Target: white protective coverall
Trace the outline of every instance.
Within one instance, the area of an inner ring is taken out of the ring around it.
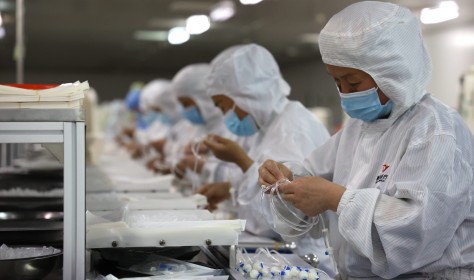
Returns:
[[[141,91],[140,98],[140,110],[145,114],[152,112],[154,107],[160,108],[162,110],[160,104],[157,104],[156,100],[162,95],[170,95],[169,91],[171,90],[171,83],[169,80],[161,79],[155,79],[150,82],[143,87]],[[174,123],[166,124],[159,121],[155,121],[149,125],[146,129],[147,143],[159,140],[165,138],[168,134],[171,128]],[[171,118],[174,122],[180,119],[175,114]]]
[[[459,115],[424,90],[431,78],[431,61],[422,40],[417,19],[408,9],[391,3],[375,2],[359,2],[346,8],[331,18],[320,34],[319,41],[323,62],[326,64],[359,69],[369,74],[388,98],[394,102],[392,112],[388,118],[367,122],[351,118],[343,128],[327,142],[309,155],[302,165],[288,164],[294,175],[310,176],[317,175],[347,188],[341,199],[336,213],[328,211],[323,213],[329,221],[330,240],[342,279],[391,279],[474,279],[474,215],[473,192],[474,141],[472,135]]]
[[[195,125],[195,131],[192,139],[187,144],[196,143],[200,141],[210,133],[217,134],[221,136],[235,141],[237,137],[227,130],[223,122],[223,113],[215,106],[211,97],[207,92],[207,81],[211,68],[209,64],[205,63],[199,63],[186,66],[177,73],[173,79],[172,89],[177,97],[187,97],[192,99],[196,104],[204,120],[205,124],[201,125]],[[204,165],[200,175],[200,182],[197,182],[199,186],[215,177],[215,172],[219,165],[225,164],[215,158],[211,157]],[[190,180],[197,180],[196,174],[192,174],[188,169],[187,174]]]
[[[154,94],[144,94],[150,96],[145,101],[147,108],[152,107],[156,107],[160,109],[162,113],[172,120],[172,125],[167,131],[166,135],[162,135],[162,132],[158,132],[154,133],[155,129],[149,133],[148,138],[149,142],[153,142],[165,138],[167,139],[164,149],[164,153],[166,157],[166,162],[172,166],[177,163],[180,152],[182,152],[186,144],[192,141],[197,129],[182,117],[179,111],[179,102],[176,96],[172,90],[171,83],[167,87],[161,79],[159,84],[154,84],[151,90]]]
[[[243,175],[238,168],[232,177],[232,186],[236,189],[235,196],[239,206],[239,218],[247,220],[246,230],[257,235],[272,237],[278,236],[263,219],[261,204],[261,188],[258,184],[258,168],[264,160],[270,158],[280,161],[301,161],[313,150],[329,139],[329,133],[321,122],[299,102],[286,99],[290,92],[290,87],[281,75],[278,65],[272,55],[264,48],[255,44],[250,44],[230,48],[214,59],[208,85],[208,90],[211,95],[223,94],[231,98],[242,109],[253,117],[259,128],[247,152],[248,156],[255,162]],[[307,237],[304,244],[313,243],[314,246],[303,248],[298,253],[317,253],[322,260],[322,266],[326,271],[322,244]]]

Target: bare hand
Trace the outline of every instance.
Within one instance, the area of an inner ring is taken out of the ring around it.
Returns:
[[[150,143],[149,146],[153,148],[159,153],[162,155],[163,155],[164,147],[166,143],[166,137],[165,139],[161,139]]]
[[[346,189],[344,187],[317,176],[310,177],[300,177],[288,184],[280,185],[279,190],[285,200],[290,202],[297,208],[307,215],[310,216],[315,216],[327,210],[337,211],[338,204],[343,194]]]
[[[211,211],[217,209],[217,204],[230,198],[231,197],[230,192],[230,183],[226,182],[222,182],[220,183],[216,183],[206,184],[197,190],[197,193],[201,194],[207,197],[208,205],[208,209]]]
[[[283,179],[287,179],[292,180],[293,176],[290,170],[284,165],[273,160],[267,160],[258,168],[259,176],[258,182],[262,186],[269,186],[274,184],[278,181]]]
[[[176,165],[177,168],[183,171],[187,169],[188,168],[196,172],[196,173],[200,173],[204,164],[204,161],[198,159],[193,155],[188,155],[185,155],[183,159]]]
[[[213,153],[217,158],[224,161],[236,163],[242,170],[244,172],[253,164],[253,160],[249,158],[247,154],[237,143],[233,141],[219,136],[214,134],[210,134],[203,142]]]

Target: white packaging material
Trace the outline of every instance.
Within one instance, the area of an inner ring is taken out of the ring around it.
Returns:
[[[15,248],[9,247],[4,244],[0,248],[0,260],[20,259],[27,258],[32,258],[51,255],[56,254],[61,252],[61,250],[56,248],[43,246],[44,247],[19,247]]]
[[[136,211],[126,211],[123,220],[131,227],[140,228],[147,227],[154,227],[157,225],[164,223],[184,221],[196,221],[213,220],[213,215],[209,211],[205,210],[160,210],[156,211],[144,210],[140,210]]]

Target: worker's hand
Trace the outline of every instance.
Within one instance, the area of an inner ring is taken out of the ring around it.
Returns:
[[[233,141],[219,136],[214,134],[210,134],[203,142],[213,153],[217,158],[224,161],[236,163],[242,170],[244,173],[253,163],[253,159],[249,158],[247,154],[237,143]]]
[[[127,149],[130,154],[132,158],[137,159],[143,156],[143,150],[141,145],[135,142],[132,142],[127,145]]]
[[[327,210],[337,211],[337,207],[342,196],[346,189],[344,187],[327,180],[321,177],[315,176],[309,177],[301,177],[296,179],[290,183],[280,185],[278,189],[284,200],[292,203],[297,208],[307,215],[310,216],[315,216]]]
[[[155,141],[154,141],[149,144],[149,147],[153,148],[156,151],[162,155],[164,154],[164,147],[166,143],[166,139],[160,139]]]
[[[228,182],[223,182],[219,183],[216,183],[206,184],[197,190],[197,193],[201,194],[207,197],[208,205],[208,210],[212,212],[212,211],[216,210],[219,203],[228,199],[231,197],[230,192],[230,183]]]
[[[289,169],[284,165],[273,160],[267,160],[258,168],[259,176],[258,183],[262,186],[269,186],[275,184],[278,180],[289,179],[290,181],[293,179],[293,175]]]
[[[204,161],[196,158],[193,154],[189,155],[189,154],[184,156],[176,166],[178,169],[183,171],[187,169],[188,168],[196,172],[196,173],[200,173],[204,165]]]
[[[122,134],[123,134],[128,137],[131,138],[133,138],[135,133],[135,127],[131,126],[127,126],[122,129]]]

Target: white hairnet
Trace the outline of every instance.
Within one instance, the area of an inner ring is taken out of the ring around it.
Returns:
[[[213,122],[217,119],[222,118],[222,114],[218,108],[214,104],[211,98],[207,93],[206,85],[210,70],[210,65],[206,63],[198,63],[189,65],[180,70],[174,77],[172,83],[174,93],[179,97],[188,97],[194,100],[202,115],[207,125],[211,122]]]
[[[160,109],[162,113],[175,120],[180,119],[180,114],[178,110],[178,105],[179,103],[176,97],[173,93],[171,89],[171,81],[164,79],[157,79],[148,83],[142,90],[141,94],[144,101],[146,108],[148,111],[152,107],[156,107]]]
[[[368,73],[374,79],[378,86],[394,103],[394,107],[390,116],[392,122],[406,110],[421,99],[426,92],[425,88],[431,79],[432,70],[431,61],[423,42],[417,18],[406,8],[390,3],[371,1],[354,3],[332,17],[320,33],[319,44],[323,62],[327,64],[358,69]]]
[[[144,112],[148,111],[154,106],[160,104],[155,104],[154,101],[157,97],[164,92],[169,92],[170,88],[170,81],[162,79],[155,79],[148,83],[142,88],[140,96],[140,110]]]
[[[237,46],[225,50],[214,59],[211,64],[212,67],[208,82],[208,91],[210,95],[215,95],[222,94],[228,96],[233,99],[238,106],[253,116],[255,120],[260,127],[265,127],[272,118],[273,113],[280,113],[289,100],[285,97],[290,94],[290,87],[282,77],[277,63],[269,51],[259,45],[253,44]]]

